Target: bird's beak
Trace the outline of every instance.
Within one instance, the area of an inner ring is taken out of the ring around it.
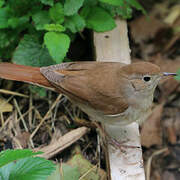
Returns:
[[[163,72],[163,76],[178,76],[176,75],[178,74],[174,73]]]

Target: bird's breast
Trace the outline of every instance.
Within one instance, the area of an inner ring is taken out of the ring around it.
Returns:
[[[82,104],[78,104],[79,108],[89,115],[92,120],[102,122],[100,123],[104,123],[117,126],[122,126],[127,125],[133,122],[136,122],[141,123],[145,121],[150,114],[151,110],[152,102],[152,100],[147,102],[142,102],[141,106],[129,106],[127,110],[122,113],[113,115],[104,115],[103,112],[98,111],[86,105]],[[147,103],[143,105],[143,103]]]

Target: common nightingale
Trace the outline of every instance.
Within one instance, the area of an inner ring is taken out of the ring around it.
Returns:
[[[7,63],[0,63],[0,78],[26,82],[40,86],[42,86],[57,92],[62,93],[68,97],[71,101],[77,105],[94,120],[117,126],[117,125],[121,126],[137,121],[144,121],[149,114],[152,104],[154,91],[160,80],[163,76],[176,75],[175,73],[171,73],[161,72],[159,67],[154,64],[146,62],[140,62],[129,64],[129,65],[116,62],[72,62],[68,63],[64,63],[40,68]]]

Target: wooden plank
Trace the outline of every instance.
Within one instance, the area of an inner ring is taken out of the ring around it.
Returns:
[[[123,148],[123,152],[116,148],[108,144],[109,152],[109,158],[111,174],[111,180],[144,180],[145,178],[143,165],[141,145],[140,144],[139,128],[137,123],[133,123],[129,125],[122,127],[116,127],[105,124],[106,131],[113,137],[117,139],[120,142],[125,142],[124,145],[131,145],[136,146],[141,148]],[[127,31],[127,23],[123,20],[117,19],[116,22],[117,26],[114,30],[107,32],[102,33],[98,33],[94,32],[94,42],[96,58],[97,61],[107,61],[112,62],[110,61],[122,62],[128,64],[131,62],[130,57],[130,51],[128,38]]]

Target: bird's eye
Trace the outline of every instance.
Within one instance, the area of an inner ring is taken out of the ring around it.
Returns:
[[[147,82],[151,80],[151,77],[149,76],[144,76],[143,79],[146,83]]]

